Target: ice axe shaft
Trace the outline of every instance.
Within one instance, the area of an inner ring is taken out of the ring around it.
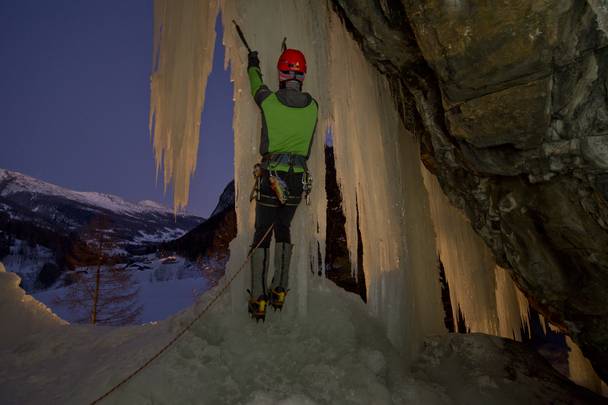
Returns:
[[[251,52],[251,50],[247,42],[241,29],[234,19],[232,21],[236,28],[238,34],[243,43],[249,52]]]

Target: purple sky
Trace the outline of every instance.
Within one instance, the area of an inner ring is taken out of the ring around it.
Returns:
[[[0,0],[0,167],[20,172],[70,189],[111,193],[133,201],[149,199],[171,204],[169,192],[164,198],[161,184],[156,185],[153,153],[148,129],[149,87],[152,54],[152,0],[66,1]],[[205,216],[211,213],[223,188],[233,177],[232,91],[228,71],[223,71],[223,48],[218,41],[203,114],[197,171],[192,182],[188,211]]]

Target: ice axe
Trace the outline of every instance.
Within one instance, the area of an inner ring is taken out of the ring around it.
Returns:
[[[236,28],[238,34],[244,45],[251,54],[251,50],[240,27],[236,22],[235,20],[232,20]],[[285,37],[284,36],[281,47],[281,51],[284,52],[287,48],[286,42],[287,38]]]
[[[236,22],[235,20],[232,20],[236,28],[238,34],[244,45],[247,49],[250,54],[252,52],[248,44],[240,27]]]

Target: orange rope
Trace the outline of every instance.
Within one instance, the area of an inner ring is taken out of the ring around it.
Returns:
[[[169,348],[194,325],[195,322],[199,320],[227,289],[249,261],[254,250],[257,249],[270,233],[274,224],[268,228],[268,229],[264,235],[257,244],[248,254],[246,259],[239,269],[228,281],[220,291],[197,316],[158,352],[138,368],[104,394],[92,402],[91,405],[97,404],[130,380],[145,368]]]

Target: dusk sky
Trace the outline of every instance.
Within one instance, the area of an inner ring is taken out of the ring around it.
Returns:
[[[148,199],[171,205],[171,192],[163,197],[162,182],[155,183],[155,167],[148,123],[152,50],[152,0],[66,1],[0,0],[0,168],[13,170],[74,190],[103,192],[117,195],[132,201]],[[233,177],[232,92],[228,71],[223,70],[223,49],[220,35],[217,42],[213,70],[208,83],[205,109],[203,113],[197,170],[192,182],[188,211],[203,216],[211,213],[223,188]]]

